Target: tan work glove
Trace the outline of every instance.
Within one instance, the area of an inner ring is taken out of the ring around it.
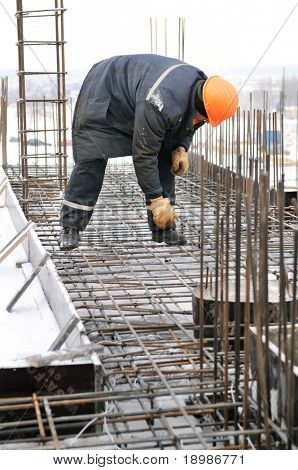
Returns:
[[[187,153],[183,147],[178,147],[177,149],[173,150],[172,155],[172,173],[178,176],[182,176],[183,175],[187,172],[189,164],[188,163],[188,157]]]
[[[157,227],[163,229],[170,226],[175,221],[173,220],[178,220],[178,216],[171,206],[168,198],[163,198],[162,196],[154,199],[150,199],[150,204],[147,209],[152,210],[153,220]]]

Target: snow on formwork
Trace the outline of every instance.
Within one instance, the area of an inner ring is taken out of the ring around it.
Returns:
[[[8,304],[24,283],[26,278],[33,268],[22,245],[14,250],[0,265],[0,281],[1,285],[0,308],[0,342],[1,346],[0,361],[12,361],[17,359],[21,359],[29,355],[45,353],[60,331],[58,324],[45,296],[40,282],[38,278],[34,280],[14,307],[10,314],[6,309]],[[0,249],[4,247],[17,232],[6,207],[0,207]]]
[[[21,367],[25,365],[24,359],[29,356],[36,355],[42,355],[46,352],[71,317],[77,314],[59,278],[52,262],[48,261],[39,274],[28,287],[10,312],[5,308],[20,289],[33,270],[39,263],[46,252],[42,246],[35,232],[32,229],[27,238],[12,251],[0,264],[0,342],[1,346],[0,359],[0,367],[12,367],[16,364]],[[0,250],[5,247],[10,240],[23,229],[27,221],[8,182],[0,200]],[[85,333],[83,326],[80,322],[66,341],[64,348],[76,348],[90,343]],[[0,181],[3,182],[6,178],[4,171],[0,168]],[[97,357],[94,362],[98,362]]]

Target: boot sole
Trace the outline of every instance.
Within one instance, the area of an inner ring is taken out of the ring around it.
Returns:
[[[164,243],[170,246],[185,246],[187,243],[187,241],[182,242],[178,243],[180,242],[173,242],[157,239],[152,238],[152,242],[153,241],[157,243]]]
[[[78,245],[65,247],[61,247],[59,244],[60,251],[70,251],[78,247]]]

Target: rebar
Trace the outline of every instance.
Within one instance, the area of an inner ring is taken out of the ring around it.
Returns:
[[[190,170],[185,177],[177,178],[177,212],[180,217],[180,227],[188,239],[188,244],[182,247],[159,245],[152,242],[147,223],[145,203],[131,163],[126,160],[109,162],[100,196],[89,225],[82,235],[79,248],[67,253],[60,251],[57,245],[62,182],[66,181],[65,122],[65,86],[64,60],[57,51],[57,96],[25,99],[25,74],[23,59],[24,38],[19,37],[19,78],[21,98],[18,109],[20,126],[22,176],[18,167],[8,167],[10,181],[20,201],[31,202],[26,207],[28,217],[37,224],[39,238],[49,253],[74,305],[99,356],[101,365],[94,373],[101,385],[100,390],[74,394],[66,390],[60,395],[37,392],[32,396],[0,399],[3,420],[0,424],[0,443],[4,447],[82,448],[161,449],[244,449],[298,448],[298,417],[294,402],[297,391],[297,266],[298,236],[297,200],[285,205],[284,103],[279,111],[269,109],[267,91],[263,91],[263,109],[255,109],[252,92],[249,98],[249,109],[239,109],[234,117],[214,129],[207,126],[197,132],[189,154]],[[45,135],[45,150],[28,155],[27,148],[26,108],[32,105],[34,122],[33,135]],[[25,16],[52,15],[57,23],[64,13],[63,4],[55,0],[55,10],[22,12],[22,1],[18,0],[18,18],[21,37]],[[150,18],[151,52],[158,52],[158,20]],[[178,56],[184,61],[185,19],[179,18]],[[64,41],[63,29],[50,44],[60,51]],[[54,152],[50,155],[48,135],[54,134]],[[167,53],[167,21],[164,21],[164,44]],[[45,106],[51,104],[50,120],[46,118]],[[40,120],[39,106],[44,110]]]
[[[55,165],[55,177],[59,183],[60,190],[65,189],[67,181],[66,124],[66,91],[65,82],[64,23],[64,9],[63,0],[53,0],[54,9],[23,11],[23,0],[17,0],[17,4],[18,58],[19,69],[17,73],[19,78],[18,119],[19,123],[20,157],[22,165],[22,206],[26,214],[31,200],[31,180],[39,164],[46,168],[48,161]],[[56,57],[55,70],[46,70],[38,59],[40,70],[25,70],[25,49],[30,48],[31,52],[37,57],[35,50],[43,47],[54,48]],[[46,18],[53,17],[55,38],[47,41],[33,40],[27,40],[28,20],[32,28],[32,18],[41,17]],[[31,77],[41,77],[46,76],[48,80],[47,87],[51,89],[52,96],[29,97],[28,84]],[[35,145],[35,154],[28,153],[28,136],[33,133]],[[39,135],[44,136],[44,143],[39,143]],[[54,142],[54,150],[52,153],[49,143]],[[29,120],[33,119],[33,126],[28,125]],[[49,124],[52,118],[55,125]],[[29,162],[34,159],[34,166]],[[49,177],[46,171],[45,176]],[[43,106],[39,107],[40,102]]]
[[[8,96],[8,77],[1,77],[1,89],[0,112],[0,138],[2,154],[2,165],[5,170],[7,167],[7,118]]]

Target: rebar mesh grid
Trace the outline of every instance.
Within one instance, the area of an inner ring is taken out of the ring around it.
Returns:
[[[236,337],[230,335],[228,348],[215,348],[208,338],[195,339],[193,334],[192,293],[200,281],[200,200],[201,190],[199,177],[191,174],[177,181],[177,211],[180,217],[181,227],[190,241],[185,247],[170,247],[152,242],[146,219],[144,202],[131,165],[124,163],[114,164],[107,171],[98,203],[87,230],[83,233],[79,249],[67,253],[59,251],[57,244],[61,195],[55,181],[42,182],[39,177],[32,186],[29,218],[38,223],[37,231],[42,242],[49,252],[92,341],[103,345],[105,349],[100,356],[102,364],[100,372],[103,390],[96,394],[57,397],[47,396],[47,408],[42,397],[37,397],[47,437],[40,436],[37,418],[32,415],[34,408],[31,397],[19,399],[25,416],[0,424],[2,443],[9,444],[7,432],[11,429],[11,445],[47,445],[56,447],[85,446],[132,448],[263,448],[264,424],[257,403],[253,400],[251,392],[252,380],[248,379],[249,389],[245,388],[244,378],[246,354],[234,348]],[[206,179],[204,183],[204,260],[203,279],[214,287],[216,268],[216,206],[226,206],[226,187]],[[229,271],[230,281],[235,280],[236,260],[235,203],[235,192],[231,190]],[[278,250],[273,242],[278,236],[278,226],[273,213],[270,228],[269,271],[274,279],[279,279]],[[288,211],[289,232],[285,229],[285,242],[289,271],[293,268],[292,237],[292,224],[297,225],[295,211]],[[286,438],[281,429],[268,418],[266,423],[271,445],[286,446]],[[69,409],[73,404],[101,402],[103,413],[77,413],[69,418]],[[20,195],[21,184],[17,168],[9,168],[10,179],[16,193]],[[241,277],[245,278],[246,245],[241,246]],[[0,405],[12,411],[15,402],[1,400]],[[86,427],[84,433],[77,438],[78,430]],[[41,177],[45,169],[40,167],[36,169]],[[47,409],[51,409],[52,419],[48,419]],[[32,429],[39,433],[32,438]]]

